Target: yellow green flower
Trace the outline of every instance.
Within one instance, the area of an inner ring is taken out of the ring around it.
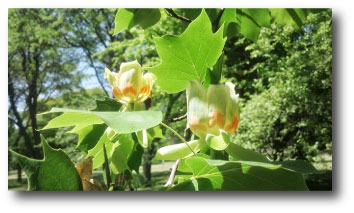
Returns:
[[[209,85],[207,92],[200,82],[195,80],[189,82],[187,89],[187,119],[188,125],[192,132],[201,138],[205,138],[207,134],[219,135],[221,130],[225,131],[230,135],[236,132],[239,123],[240,113],[238,103],[238,96],[235,92],[233,83],[229,82],[224,85]]]
[[[145,73],[143,76],[141,66],[136,60],[132,62],[122,63],[120,69],[118,73],[111,72],[108,68],[105,69],[105,73],[104,77],[108,80],[109,84],[111,85],[113,94],[117,100],[123,103],[137,103],[145,101],[149,97],[151,93],[151,89],[156,78],[152,73]]]

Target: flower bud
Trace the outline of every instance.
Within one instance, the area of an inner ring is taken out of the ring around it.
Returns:
[[[190,82],[187,88],[187,121],[192,132],[201,138],[205,138],[206,134],[220,135],[220,129],[225,131],[231,136],[237,129],[239,121],[239,107],[237,101],[238,97],[235,93],[233,84],[229,82],[224,85],[210,85],[207,92],[198,80],[190,81]]]
[[[105,77],[108,81],[112,88],[115,98],[119,101],[123,103],[127,103],[142,102],[146,100],[150,95],[152,86],[156,78],[153,74],[149,73],[142,75],[142,69],[139,63],[136,60],[132,62],[122,63],[120,67],[119,73],[112,73],[109,69],[105,69]]]

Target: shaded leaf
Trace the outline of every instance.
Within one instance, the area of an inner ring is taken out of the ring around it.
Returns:
[[[132,136],[135,143],[132,151],[130,156],[129,157],[128,161],[128,165],[131,170],[134,170],[138,175],[139,173],[139,168],[142,162],[142,155],[143,157],[144,150],[138,142],[136,137],[135,140],[133,134]]]
[[[42,135],[41,137],[42,143],[44,156],[44,160],[37,160],[26,157],[15,152],[11,151],[15,157],[26,174],[28,181],[28,191],[73,191],[82,190],[82,186],[81,179],[74,165],[69,157],[61,150],[56,150],[51,148],[46,141]]]
[[[137,25],[140,25],[143,29],[147,29],[147,28],[152,26],[158,22],[160,20],[161,16],[159,9],[146,9],[142,8],[138,9],[126,9],[122,8],[117,11],[117,13],[115,18],[115,22],[114,35],[115,35],[119,33],[123,30],[128,30]]]
[[[254,164],[247,162],[235,162],[229,161],[211,160],[198,157],[192,157],[185,159],[186,165],[190,167],[192,171],[192,177],[189,182],[203,178],[209,179],[213,190],[308,190],[302,175],[298,173],[283,169],[270,164],[262,163],[264,164]],[[182,183],[187,187],[185,189],[179,184],[171,189],[172,190],[178,189],[179,190],[189,190],[192,188],[190,184],[186,183]],[[211,190],[208,184],[201,185],[207,188],[204,188],[198,185],[198,190]]]
[[[97,143],[105,131],[107,127],[105,124],[95,124],[93,125],[87,126],[76,131],[70,131],[70,133],[75,133],[79,135],[78,143],[76,147],[78,149],[82,151],[86,152],[96,146]]]
[[[95,169],[99,167],[104,163],[104,159],[103,144],[105,144],[106,152],[107,150],[107,155],[111,156],[111,152],[113,144],[108,137],[106,133],[104,134],[103,134],[97,143],[95,147],[88,151],[88,156],[94,157],[93,158],[93,169]]]
[[[128,170],[131,171],[128,165],[128,160],[134,146],[134,142],[131,138],[130,135],[121,135],[118,142],[114,143],[113,147],[112,148],[111,160],[110,169],[111,167],[113,174],[117,174],[124,171],[124,170]]]
[[[102,100],[96,100],[96,106],[95,108],[90,110],[91,111],[119,111],[122,105],[122,104],[114,99],[108,97],[104,97],[104,99]]]

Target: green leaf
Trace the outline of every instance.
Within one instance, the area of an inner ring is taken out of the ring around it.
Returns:
[[[107,127],[105,124],[95,124],[93,125],[87,126],[76,131],[70,131],[70,133],[75,133],[79,135],[78,143],[76,147],[78,149],[82,151],[86,152],[96,146],[97,143],[100,139],[102,135],[105,131]]]
[[[102,100],[96,100],[96,106],[95,108],[90,110],[91,111],[119,111],[122,105],[122,104],[114,99],[108,97],[104,97],[104,99]]]
[[[93,158],[93,169],[95,169],[99,167],[103,164],[105,159],[104,160],[103,144],[105,144],[106,151],[109,158],[110,158],[111,154],[111,149],[112,151],[113,144],[109,139],[106,133],[104,134],[103,134],[97,143],[95,147],[88,151],[88,156],[94,157]]]
[[[115,35],[119,33],[123,30],[130,29],[136,25],[140,25],[143,29],[147,29],[147,28],[152,26],[158,22],[160,20],[161,16],[159,9],[126,9],[122,8],[117,11],[117,13],[115,18],[115,22],[114,35]]]
[[[54,108],[48,113],[55,112],[65,112],[64,114],[55,118],[48,123],[42,130],[46,129],[64,127],[77,125],[72,131],[75,131],[79,129],[93,124],[97,124],[104,123],[111,128],[116,131],[117,134],[122,134],[134,132],[153,127],[161,123],[162,119],[162,113],[159,111],[147,111],[125,112],[105,112],[74,110],[58,108]]]
[[[42,143],[44,156],[44,160],[37,160],[28,158],[15,152],[10,150],[15,157],[26,174],[28,181],[28,191],[73,191],[82,190],[82,185],[80,177],[74,165],[71,161],[69,157],[61,150],[56,150],[51,148],[46,141],[42,135],[41,137]]]
[[[99,116],[109,127],[115,130],[117,134],[124,134],[134,132],[153,127],[161,123],[162,119],[162,113],[159,111],[137,111],[133,112],[95,112],[95,114]]]
[[[90,111],[85,111],[61,109],[64,111],[57,111],[60,109],[58,108],[53,108],[50,112],[65,112],[65,113],[49,121],[47,125],[40,130],[43,130],[55,128],[67,127],[71,126],[75,126],[75,128],[71,131],[76,131],[88,126],[95,124],[100,124],[104,123],[103,120],[96,115],[89,112]]]
[[[237,23],[239,26],[239,32],[247,38],[248,38],[255,42],[259,39],[258,38],[260,31],[261,27],[270,27],[270,17],[268,9],[238,9],[236,10],[237,14]]]
[[[277,23],[281,25],[285,25],[288,24],[292,26],[296,29],[300,29],[303,24],[306,20],[306,18],[309,12],[308,9],[300,9],[276,8],[272,8],[274,9],[269,9],[271,13],[271,15]]]
[[[179,143],[181,144],[176,144],[163,147],[157,150],[157,152],[154,159],[159,160],[176,160],[184,158],[189,156],[193,154],[189,147],[185,144],[183,143]],[[193,141],[187,142],[192,149],[196,152],[200,149],[200,144],[199,140],[195,140]]]
[[[147,130],[148,134],[149,140],[151,140],[151,141],[156,138],[162,138],[160,139],[166,138],[163,135],[162,131],[160,127],[161,126],[156,126]]]
[[[144,150],[138,142],[136,137],[132,132],[132,137],[135,143],[135,144],[132,151],[130,156],[129,157],[128,161],[128,165],[130,169],[135,171],[138,175],[139,173],[139,168],[142,162],[142,158],[144,151]]]
[[[229,161],[211,160],[198,157],[192,157],[185,159],[186,165],[190,167],[192,171],[192,176],[190,180],[182,183],[186,188],[181,187],[181,183],[171,189],[171,190],[211,190],[210,185],[203,181],[203,184],[198,184],[198,188],[194,187],[194,189],[190,185],[197,185],[194,183],[187,183],[195,180],[204,179],[208,179],[212,185],[212,190],[308,190],[303,177],[301,174],[280,168],[270,164],[263,163],[263,167],[259,163],[254,164],[249,162],[235,162]]]
[[[223,39],[223,26],[213,35],[210,21],[205,11],[203,10],[199,17],[191,23],[182,35],[178,36],[167,35],[160,38],[154,38],[157,50],[162,62],[158,65],[154,67],[148,68],[148,70],[157,76],[156,84],[160,86],[160,89],[169,93],[176,93],[185,89],[190,80],[195,80],[204,81],[206,74],[207,68],[211,68],[216,63],[222,52],[226,39]]]
[[[136,135],[138,139],[138,141],[143,148],[148,148],[150,144],[149,144],[147,131],[145,128],[144,130],[136,132]]]
[[[275,162],[271,161],[263,155],[257,152],[247,149],[243,148],[240,146],[233,143],[230,143],[226,150],[227,153],[236,161],[250,161],[257,162],[270,163],[276,165],[280,165],[283,167],[282,168],[304,174],[317,173],[322,173],[319,171],[312,165],[311,164],[301,160],[291,161]]]
[[[232,143],[230,143],[226,150],[227,153],[231,156],[232,156],[233,160],[238,161],[236,160],[246,161],[250,161],[263,162],[267,163],[271,162],[268,158],[261,154],[248,149],[243,148],[240,146],[236,144]]]
[[[113,148],[112,146],[111,162],[110,166],[114,174],[117,174],[125,170],[127,170],[131,171],[129,166],[128,165],[128,160],[131,153],[134,147],[134,142],[131,138],[130,135],[121,135],[118,142],[114,143]]]
[[[210,134],[207,134],[206,139],[206,144],[213,149],[218,150],[225,150],[228,146],[230,142],[230,138],[226,131],[220,130],[220,134],[218,136]]]
[[[294,160],[296,161],[291,161],[277,162],[281,164],[283,168],[304,174],[318,174],[323,173],[323,172],[316,169],[313,165],[302,160]]]

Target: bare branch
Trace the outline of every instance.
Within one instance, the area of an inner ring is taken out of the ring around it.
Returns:
[[[172,118],[167,121],[168,123],[177,122],[185,119],[186,117],[187,119],[187,113],[185,113],[185,114],[178,117]]]
[[[189,19],[179,15],[174,12],[172,8],[165,8],[165,9],[170,16],[183,21],[187,23],[191,23],[193,21]]]

